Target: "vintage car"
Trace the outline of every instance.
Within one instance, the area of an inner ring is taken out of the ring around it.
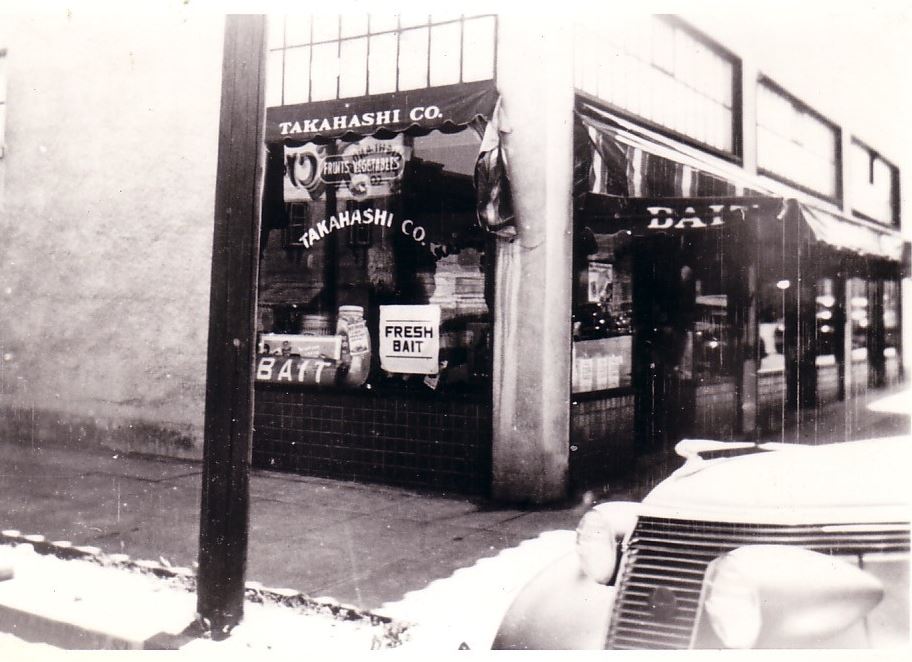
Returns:
[[[896,437],[816,446],[685,440],[675,447],[684,464],[640,502],[604,502],[583,516],[577,530],[575,549],[544,570],[521,590],[501,623],[492,647],[499,649],[880,648],[909,645],[910,468],[912,437]]]

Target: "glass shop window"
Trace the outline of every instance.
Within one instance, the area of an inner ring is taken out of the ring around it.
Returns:
[[[820,366],[836,364],[836,339],[835,312],[836,300],[834,294],[834,282],[832,278],[822,278],[817,280],[816,309],[816,345],[817,351],[816,364]]]
[[[899,282],[887,279],[884,283],[883,300],[883,322],[885,342],[884,347],[884,357],[889,360],[898,358],[898,351],[900,340],[899,307]]]
[[[572,339],[572,393],[582,393],[630,386],[632,355],[632,266],[631,241],[627,233],[609,234],[595,234],[587,227],[577,234],[574,249],[574,265],[575,279],[573,295]]]
[[[867,283],[863,278],[849,278],[846,285],[848,301],[848,306],[851,335],[851,357],[853,361],[861,361],[867,359],[867,337],[869,322],[869,311],[868,306]]]
[[[270,228],[262,244],[258,314],[257,381],[356,389],[409,390],[428,392],[470,392],[485,388],[490,374],[491,330],[488,239],[476,223],[473,173],[480,140],[473,130],[449,134],[434,132],[424,136],[399,135],[389,139],[366,137],[353,142],[338,141],[284,148],[282,203],[264,209],[264,225]]]
[[[732,348],[732,330],[730,321],[725,268],[723,237],[719,235],[695,240],[692,246],[685,246],[685,254],[689,256],[681,270],[682,283],[687,287],[692,287],[694,292],[693,331],[684,350],[692,352],[692,366],[693,376],[697,384],[710,384],[733,375]],[[681,311],[686,315],[686,307]]]
[[[788,281],[765,279],[761,284],[759,295],[758,313],[760,346],[759,351],[760,359],[759,372],[763,373],[776,372],[783,372],[785,367],[784,344],[786,298],[787,289],[790,285]]]

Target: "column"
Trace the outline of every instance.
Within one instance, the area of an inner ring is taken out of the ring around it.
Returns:
[[[526,17],[507,15],[499,18],[498,79],[504,120],[501,126],[518,227],[516,239],[510,244],[499,239],[495,285],[495,321],[493,399],[492,495],[500,501],[538,503],[558,500],[567,495],[569,440],[572,197],[573,75],[569,21],[553,17]]]

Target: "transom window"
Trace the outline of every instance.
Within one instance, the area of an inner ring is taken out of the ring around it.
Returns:
[[[496,18],[491,15],[403,15],[294,15],[270,17],[268,43],[267,106],[276,106],[355,97],[467,82],[493,79],[495,75]]]

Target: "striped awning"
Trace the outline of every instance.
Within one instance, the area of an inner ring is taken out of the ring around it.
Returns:
[[[793,202],[810,233],[812,239],[837,251],[900,262],[903,256],[903,240],[898,230],[864,220],[852,218],[825,208],[825,203],[764,179],[750,175],[738,166],[720,157],[714,157],[666,136],[649,131],[578,96],[576,110],[578,122],[576,151],[576,194],[579,211],[604,210],[617,207],[645,208],[644,204],[630,204],[631,201],[648,201],[650,205],[661,205],[663,201],[690,200],[692,206],[702,200],[707,204],[743,204],[743,198],[766,198],[778,200],[783,209],[787,200]],[[695,224],[684,222],[678,229],[691,232]],[[632,214],[614,212],[619,221],[623,215],[632,220]],[[772,207],[763,205],[767,215]],[[608,198],[619,199],[609,203]]]

